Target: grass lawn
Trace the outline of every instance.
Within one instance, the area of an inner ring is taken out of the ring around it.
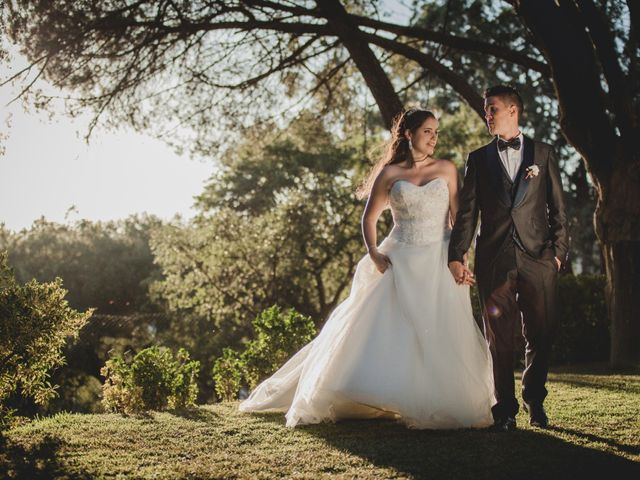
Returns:
[[[549,379],[549,395],[546,405],[553,427],[545,431],[530,427],[524,414],[518,415],[519,431],[511,434],[498,434],[485,431],[431,431],[409,430],[390,420],[357,420],[287,429],[284,425],[284,415],[280,413],[242,414],[237,411],[237,402],[206,405],[185,413],[154,412],[144,416],[129,417],[113,414],[62,414],[37,420],[11,430],[0,441],[0,478],[142,478],[147,479],[202,478],[214,479],[253,478],[423,478],[434,479],[559,478],[563,475],[611,479],[640,478],[640,375],[636,373],[622,375],[608,373],[604,367],[592,366],[553,371]]]

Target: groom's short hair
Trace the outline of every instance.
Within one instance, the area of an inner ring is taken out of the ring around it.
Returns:
[[[485,99],[493,96],[500,97],[507,105],[515,104],[518,111],[518,117],[521,118],[523,113],[524,107],[522,99],[520,95],[516,89],[507,85],[498,85],[487,88],[484,92],[483,97]]]

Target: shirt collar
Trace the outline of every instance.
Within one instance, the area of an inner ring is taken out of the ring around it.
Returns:
[[[520,128],[519,130],[519,134],[515,137],[513,138],[519,138],[522,145],[523,141],[523,134]],[[506,141],[505,139],[498,135],[497,134],[497,139],[500,140]]]

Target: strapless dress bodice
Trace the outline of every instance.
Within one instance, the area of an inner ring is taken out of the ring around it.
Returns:
[[[450,235],[449,220],[449,192],[446,180],[440,176],[420,186],[405,180],[396,180],[390,190],[389,199],[394,225],[389,237],[401,242],[413,245],[421,245],[444,240]]]

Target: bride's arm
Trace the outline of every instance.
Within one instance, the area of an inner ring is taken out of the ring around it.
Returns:
[[[459,205],[458,198],[458,173],[455,165],[453,162],[447,161],[445,172],[445,177],[448,183],[449,195],[449,223],[452,228],[456,218]]]
[[[452,228],[455,223],[459,207],[459,198],[458,191],[459,187],[458,182],[458,173],[454,163],[450,162],[447,166],[446,173],[449,189],[449,210],[450,216],[449,220]],[[456,282],[460,284],[473,285],[475,282],[473,273],[468,269],[468,252],[465,252],[462,257],[463,271],[463,280],[459,281],[457,278]]]
[[[381,214],[385,208],[388,201],[389,189],[389,176],[386,169],[381,171],[375,180],[368,198],[363,215],[361,224],[364,241],[367,250],[370,254],[376,251],[377,244],[376,225]]]

